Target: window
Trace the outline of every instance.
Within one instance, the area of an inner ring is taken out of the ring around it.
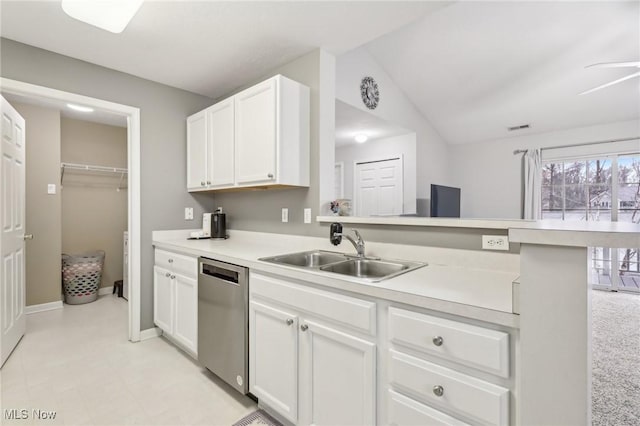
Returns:
[[[580,158],[568,160],[547,162],[543,165],[542,176],[542,219],[549,219],[596,221],[614,221],[640,223],[640,154],[610,155],[597,158]],[[640,248],[616,249],[597,247],[590,249],[590,282],[594,287],[617,290],[640,291]]]

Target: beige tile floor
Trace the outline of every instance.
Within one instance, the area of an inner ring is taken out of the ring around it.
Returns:
[[[91,304],[73,306],[65,305],[64,309],[27,315],[27,332],[0,372],[0,424],[95,425],[230,425],[256,408],[254,401],[238,394],[192,359],[163,338],[155,338],[137,343],[127,341],[127,301],[107,294]],[[29,409],[29,420],[5,420],[5,409]],[[37,420],[32,417],[33,409],[56,411],[54,420]]]

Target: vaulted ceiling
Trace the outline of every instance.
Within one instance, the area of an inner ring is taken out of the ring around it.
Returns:
[[[640,77],[587,95],[577,95],[586,90],[640,70],[636,68],[585,69],[589,64],[618,61],[640,61],[640,2],[458,2],[438,10],[399,30],[388,34],[366,45],[367,49],[448,143],[465,143],[636,119],[640,119]],[[531,129],[511,134],[507,127],[530,123]]]
[[[318,47],[338,55],[363,45],[448,143],[467,143],[514,136],[506,128],[527,123],[532,128],[516,134],[536,133],[640,118],[640,79],[633,79],[588,95],[578,96],[583,91],[628,74],[638,69],[584,69],[588,65],[599,62],[640,60],[640,2],[429,2],[371,1],[300,2],[146,1],[123,34],[112,34],[76,21],[64,14],[58,1],[0,1],[0,36],[190,91],[217,98]]]

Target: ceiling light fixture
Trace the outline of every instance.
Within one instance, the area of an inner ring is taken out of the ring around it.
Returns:
[[[62,0],[62,8],[65,13],[71,17],[78,20],[113,33],[121,33],[129,23],[142,5],[143,0]]]
[[[67,106],[69,108],[73,110],[86,113],[92,112],[95,110],[94,109],[89,107],[73,104],[68,103]]]
[[[367,141],[368,139],[368,137],[364,134],[357,134],[354,139],[358,143],[363,143]]]

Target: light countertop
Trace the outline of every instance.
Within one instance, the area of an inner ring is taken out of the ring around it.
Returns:
[[[317,216],[316,221],[322,223],[328,223],[337,222],[353,224],[377,224],[388,225],[411,226],[434,227],[457,228],[486,229],[499,229],[506,230],[515,227],[535,226],[536,221],[529,220],[505,219],[470,219],[460,218],[397,216],[364,217],[346,216]]]
[[[448,228],[485,229],[507,230],[510,242],[532,244],[586,247],[600,246],[624,248],[640,246],[640,224],[616,222],[578,221],[574,222],[558,220],[484,219],[446,218],[385,216],[379,217],[322,216],[317,216],[316,221],[323,223],[337,222],[355,224],[370,224]]]
[[[617,222],[599,222],[595,221],[575,222],[556,220],[543,220],[530,223],[523,227],[514,227],[509,229],[509,241],[514,242],[532,244],[557,245],[561,246],[592,247],[596,246],[616,248],[627,248],[640,247],[640,224]]]
[[[427,262],[427,266],[378,283],[361,282],[349,277],[319,271],[274,264],[257,260],[263,257],[316,249],[345,252],[353,255],[353,247],[347,242],[335,248],[324,238],[240,231],[229,231],[230,238],[226,240],[187,240],[188,231],[153,231],[153,244],[158,248],[211,258],[247,267],[251,269],[309,283],[391,301],[408,304],[512,327],[518,327],[518,316],[512,313],[513,304],[512,284],[519,274],[512,267],[514,255],[502,254],[504,262],[499,257],[463,262],[475,266],[471,267],[461,265],[460,259],[467,259],[475,253],[480,258],[485,254],[461,250],[439,249],[423,247],[376,243],[367,243],[367,254],[390,259],[397,258]],[[503,262],[506,270],[499,270],[494,266]]]

